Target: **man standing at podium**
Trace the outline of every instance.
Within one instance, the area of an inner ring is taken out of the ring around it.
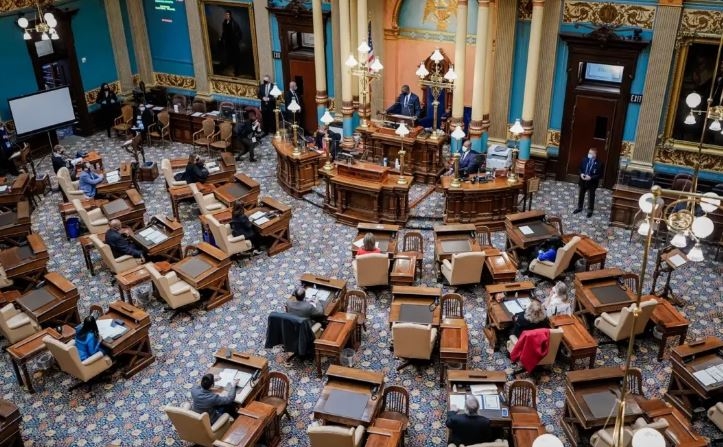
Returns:
[[[401,89],[401,93],[394,104],[386,110],[387,114],[398,114],[412,117],[416,120],[419,116],[420,112],[420,104],[419,97],[415,94],[411,92],[408,85],[403,85]]]

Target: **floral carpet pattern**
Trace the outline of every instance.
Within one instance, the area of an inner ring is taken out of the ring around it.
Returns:
[[[268,140],[256,151],[259,162],[239,161],[237,168],[262,183],[262,196],[269,195],[294,207],[291,225],[292,249],[272,257],[258,256],[233,266],[230,275],[235,298],[213,311],[193,310],[194,320],[184,317],[171,321],[161,302],[153,301],[144,306],[152,317],[151,340],[156,362],[127,381],[117,372],[108,382],[97,385],[89,393],[82,389],[67,392],[75,380],[55,369],[43,370],[40,364],[33,365],[37,394],[30,394],[18,385],[6,354],[0,373],[0,397],[16,402],[24,419],[22,430],[26,446],[183,446],[161,408],[167,404],[177,405],[189,400],[191,387],[201,379],[218,348],[226,346],[268,357],[272,370],[280,370],[290,376],[292,386],[289,410],[292,419],[282,421],[282,446],[309,446],[305,431],[324,382],[318,377],[311,362],[295,360],[285,365],[286,355],[278,348],[264,350],[267,314],[284,309],[283,304],[303,273],[309,272],[348,280],[348,288],[354,288],[349,245],[357,229],[337,224],[321,210],[323,185],[300,201],[291,197],[278,186],[275,177],[275,154]],[[405,386],[411,393],[410,426],[406,442],[407,447],[446,446],[445,414],[447,393],[438,385],[439,363],[421,369],[409,368],[396,372],[397,361],[389,351],[391,333],[388,327],[389,294],[377,294],[369,300],[367,331],[355,356],[355,366],[384,372],[387,383]],[[606,266],[639,272],[642,248],[639,238],[628,243],[628,231],[607,226],[611,193],[601,189],[594,216],[588,220],[583,214],[571,215],[577,192],[574,184],[546,181],[534,199],[534,208],[564,217],[565,232],[584,232],[610,249]],[[66,239],[57,207],[62,195],[56,191],[45,196],[33,215],[33,229],[43,237],[50,251],[49,271],[58,271],[80,288],[82,316],[92,303],[106,305],[120,298],[107,270],[100,268],[95,278],[86,270],[78,241]],[[689,339],[712,335],[723,337],[721,264],[712,260],[714,252],[706,247],[707,261],[675,272],[671,287],[688,302],[683,311],[691,320]],[[470,330],[469,368],[514,371],[505,351],[493,352],[482,332],[485,316],[485,294],[482,285],[465,291],[465,314]],[[541,375],[538,381],[538,408],[548,431],[560,436],[568,445],[560,426],[564,403],[564,378],[567,367],[564,363]],[[433,269],[432,226],[440,223],[445,197],[435,191],[414,208],[407,228],[421,229],[425,240],[424,276],[416,285],[439,286]],[[645,396],[658,398],[665,392],[671,368],[669,360],[656,361],[657,346],[652,339],[641,339],[632,365],[643,369]],[[89,138],[73,137],[65,152],[100,150],[106,168],[116,167],[120,161],[131,158],[120,146],[121,141],[99,134]],[[148,217],[157,214],[171,215],[171,205],[161,176],[152,183],[140,183]],[[202,240],[195,202],[184,202],[179,209],[185,232],[184,245]],[[161,159],[187,156],[191,146],[175,143],[146,148],[146,158],[160,164]],[[614,346],[601,346],[597,356],[597,366],[615,366],[624,363]],[[711,438],[723,436],[710,423],[700,422],[695,426]],[[37,163],[38,172],[50,171],[50,156]],[[494,233],[493,242],[498,248],[504,247],[504,233]],[[414,185],[413,196],[418,197],[427,192],[428,185]],[[644,291],[649,289],[654,259],[652,255]],[[538,285],[546,291],[552,283],[541,281]],[[93,261],[100,265],[99,255],[93,252]]]

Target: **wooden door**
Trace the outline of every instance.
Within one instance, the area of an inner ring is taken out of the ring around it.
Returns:
[[[610,146],[613,133],[613,128],[616,118],[618,99],[590,94],[576,94],[574,103],[569,149],[567,153],[566,168],[565,172],[567,181],[577,181],[579,174],[579,166],[587,154],[590,148],[597,148],[597,158],[604,164],[604,178],[607,180],[609,173],[614,180],[616,173],[616,160],[611,160],[610,153]]]
[[[288,57],[289,69],[289,81],[295,81],[303,101],[304,108],[300,112],[303,116],[302,122],[306,133],[315,131],[317,127],[317,115],[315,99],[316,94],[315,71],[313,53],[299,51],[290,53]]]

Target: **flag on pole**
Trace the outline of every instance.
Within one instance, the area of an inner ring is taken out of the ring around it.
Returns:
[[[369,21],[368,24],[368,41],[367,43],[369,48],[367,64],[370,65],[374,62],[375,58],[374,54],[373,43],[371,28],[371,21]]]

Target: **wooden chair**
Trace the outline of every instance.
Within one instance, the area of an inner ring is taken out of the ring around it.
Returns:
[[[213,140],[213,136],[215,131],[215,122],[213,118],[207,118],[203,120],[201,130],[193,133],[192,137],[193,145],[200,147],[205,147],[210,156],[210,145]]]
[[[228,151],[231,146],[231,139],[233,135],[233,124],[229,122],[224,122],[219,125],[219,131],[214,134],[213,140],[210,144],[210,148],[224,152]]]
[[[401,256],[415,256],[416,260],[416,274],[421,278],[422,274],[424,253],[423,244],[423,237],[420,232],[412,231],[405,234],[403,238],[403,242]]]
[[[526,186],[525,193],[522,198],[522,211],[532,210],[532,202],[534,194],[539,193],[541,179],[538,177],[532,177],[526,181]]]
[[[488,226],[482,225],[477,225],[475,228],[476,237],[479,244],[483,249],[486,247],[493,247],[491,236],[491,232]]]
[[[454,293],[447,293],[442,296],[441,300],[442,312],[442,318],[457,318],[464,319],[464,303],[463,298],[460,294]]]
[[[160,140],[162,144],[167,138],[170,143],[172,141],[170,131],[170,116],[168,111],[164,110],[157,115],[157,121],[149,126],[148,131],[148,135],[151,142],[155,139],[155,140]]]
[[[121,107],[121,115],[115,118],[112,128],[116,131],[117,135],[129,136],[132,127],[133,113],[133,108],[129,105],[125,105]]]
[[[508,405],[513,411],[515,407],[522,407],[526,408],[537,409],[536,388],[535,384],[528,380],[515,380],[508,385]]]
[[[126,145],[125,142],[122,146],[126,151],[132,155],[136,163],[140,162],[139,157],[139,153],[144,164],[146,162],[145,155],[143,144],[143,137],[141,133],[137,133]]]
[[[627,392],[636,395],[643,396],[642,385],[643,382],[641,370],[637,368],[630,368],[627,374]]]
[[[564,234],[562,219],[561,217],[557,216],[548,216],[546,219],[548,223],[554,226],[557,230],[561,238]]]
[[[201,99],[195,98],[194,99],[192,103],[192,110],[195,114],[195,112],[206,113],[207,111],[207,105],[205,101]]]
[[[365,332],[367,329],[366,324],[367,294],[361,290],[347,290],[345,295],[346,305],[346,312],[357,314],[357,327],[356,334],[357,342],[361,343],[361,336],[362,328]]]
[[[186,109],[187,105],[187,100],[186,96],[178,94],[175,94],[172,99],[172,104],[174,105],[178,105],[180,110],[181,109]]]
[[[409,393],[404,387],[392,385],[384,388],[382,400],[382,408],[378,418],[396,420],[402,423],[402,429],[403,433],[402,440],[402,447],[404,444],[404,437],[409,425]]]
[[[626,287],[634,293],[637,293],[639,282],[639,275],[632,272],[628,272],[621,275],[620,279]]]
[[[268,388],[265,396],[260,399],[260,401],[276,408],[276,415],[279,420],[285,415],[289,420],[291,417],[287,410],[290,392],[290,382],[288,376],[281,372],[275,371],[271,371],[269,374]]]

